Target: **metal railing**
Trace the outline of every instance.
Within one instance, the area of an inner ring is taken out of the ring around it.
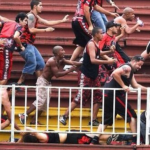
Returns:
[[[102,124],[104,124],[104,105],[105,101],[104,98],[104,94],[105,90],[113,90],[114,92],[113,99],[115,99],[115,94],[117,90],[122,90],[124,89],[120,89],[108,88],[91,88],[71,87],[52,87],[32,86],[20,86],[24,88],[25,94],[25,99],[24,97],[25,104],[24,109],[26,114],[27,107],[28,93],[28,89],[36,89],[36,100],[38,100],[38,96],[37,96],[39,88],[46,88],[47,90],[47,106],[46,123],[46,127],[44,132],[49,132],[49,110],[50,96],[49,89],[57,89],[58,91],[58,99],[57,124],[57,130],[56,132],[65,132],[63,131],[61,129],[61,128],[59,120],[60,115],[61,103],[61,91],[64,91],[62,90],[67,89],[69,92],[69,115],[70,113],[68,120],[68,129],[66,132],[70,133],[72,128],[71,123],[71,113],[71,107],[72,91],[75,90],[81,90],[81,94],[83,90],[91,90],[91,110],[94,110],[93,109],[93,98],[94,90],[96,90],[98,89],[102,91]],[[115,131],[115,111],[113,111],[113,121],[112,132],[107,132],[103,130],[104,131],[100,132],[93,131],[93,127],[91,124],[90,128],[89,133],[93,134],[91,133],[97,134],[95,133],[104,134],[136,134],[137,136],[137,145],[140,145],[140,120],[141,102],[141,89],[139,88],[130,90],[137,93],[137,133],[130,133],[128,132],[126,123],[127,121],[127,115],[125,115],[125,119],[124,132],[119,132],[119,133]],[[11,142],[13,142],[15,132],[19,132],[21,131],[14,130],[15,114],[15,101],[16,97],[15,94],[16,88],[21,87],[19,86],[11,85],[13,86],[0,86],[0,90],[1,91],[3,91],[1,89],[7,87],[12,87],[12,94],[11,99],[12,97],[11,108],[11,126],[10,130],[1,130],[0,128],[0,132],[11,132]],[[79,126],[78,127],[79,133],[86,133],[82,131],[82,114],[83,112],[82,101],[81,101],[80,106]],[[149,101],[150,95],[150,89],[148,89],[147,92],[147,115],[150,116],[150,109],[149,111],[150,105],[150,99]],[[148,118],[147,116],[146,133],[146,143],[148,146],[149,142],[149,123]],[[125,114],[127,114],[128,94],[126,93],[126,100]],[[20,132],[25,132],[25,129],[27,125],[26,122],[26,117],[25,120],[24,129]],[[38,115],[38,111],[37,107],[36,108],[36,119],[37,121]],[[91,123],[92,121],[93,111],[91,111],[89,118],[90,116],[91,118]],[[113,110],[115,110],[115,102],[114,100]],[[1,115],[1,108],[2,110],[1,105],[0,105],[0,117]],[[36,123],[35,128],[37,129],[38,126],[36,121]],[[1,104],[1,92],[0,92],[0,103]],[[81,100],[82,100],[82,93],[81,95]],[[38,102],[37,105],[35,105],[38,106]]]

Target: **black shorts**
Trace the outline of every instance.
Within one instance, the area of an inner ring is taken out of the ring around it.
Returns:
[[[116,52],[118,53],[117,57],[118,56],[117,58],[121,65],[122,64],[127,63],[131,60],[130,59],[126,53],[122,50],[121,46],[117,43],[116,44]]]
[[[77,20],[73,21],[72,22],[72,28],[75,35],[75,40],[74,38],[73,44],[79,45],[80,46],[84,48],[88,42],[92,37],[90,33],[89,35],[88,28],[88,24],[82,20],[75,19]]]
[[[113,123],[113,95],[112,95],[108,94],[110,95],[105,95],[104,106],[104,125],[112,125]],[[125,110],[126,106],[125,101],[125,95],[117,95],[116,93],[116,98],[115,113],[115,118],[117,114],[118,114],[124,118],[125,120]],[[130,104],[128,102],[127,107],[127,122],[130,122],[131,121],[131,117],[136,118],[137,118],[135,111],[131,108]]]
[[[92,138],[83,133],[79,134],[81,133],[68,133],[67,136],[67,138],[65,142],[67,144],[90,144],[92,140]]]

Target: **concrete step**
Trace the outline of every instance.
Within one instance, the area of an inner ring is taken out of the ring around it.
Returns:
[[[42,149],[47,150],[51,149],[56,150],[71,150],[69,149],[76,150],[80,149],[83,150],[92,150],[90,149],[97,150],[101,149],[106,150],[132,150],[137,148],[138,150],[146,150],[150,148],[150,146],[141,146],[138,148],[138,146],[134,146],[118,145],[114,146],[113,144],[113,146],[107,145],[92,145],[88,146],[90,145],[76,144],[53,144],[41,143],[43,144],[39,143],[31,143],[33,144],[27,143],[12,143],[2,142],[4,143],[0,143],[1,148],[7,150],[17,150],[15,149],[22,150],[40,150]]]
[[[46,3],[42,5],[46,8],[44,8],[42,13],[41,16],[47,19],[49,18],[54,19],[58,19],[62,18],[65,14],[70,14],[70,18],[72,18],[75,12],[76,8],[76,4],[67,3],[63,4],[59,4],[55,2],[56,3]],[[16,13],[21,11],[28,12],[30,9],[29,3],[22,3],[23,8],[18,6],[20,6],[20,3],[11,3],[1,2],[0,4],[1,15],[12,17],[13,15],[15,18]],[[148,22],[148,17],[150,13],[149,14],[150,8],[150,7],[146,5],[147,6],[142,6],[137,4],[137,6],[134,6],[133,9],[135,10],[135,14],[139,17],[140,17],[145,21],[147,20]],[[114,8],[109,5],[104,5],[103,7],[112,12],[113,12],[116,10]],[[121,5],[120,8],[120,10],[117,10],[117,12],[121,14],[123,9],[124,9],[125,5]],[[12,13],[6,14],[7,10],[11,11]],[[16,11],[16,7],[18,8]],[[110,17],[107,18],[110,19]],[[148,11],[145,11],[146,10]]]

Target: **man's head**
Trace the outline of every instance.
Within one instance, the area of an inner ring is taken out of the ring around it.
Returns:
[[[63,58],[65,53],[65,52],[62,46],[57,46],[53,47],[53,52],[54,56],[59,56],[57,57]]]
[[[23,28],[27,23],[28,19],[28,15],[27,17],[26,13],[20,12],[16,17],[15,21],[21,25]]]
[[[123,15],[126,20],[129,21],[133,21],[134,17],[135,19],[134,10],[132,8],[128,7],[126,7],[123,11]]]
[[[39,0],[31,0],[30,4],[31,8],[31,10],[36,10],[38,12],[36,13],[41,13],[42,11],[43,5],[42,7],[42,2]]]
[[[121,25],[119,24],[114,22],[114,20],[107,22],[106,27],[107,32],[111,32],[113,34],[117,34],[118,30],[119,27],[120,29]]]
[[[103,34],[102,29],[98,27],[94,27],[92,31],[92,35],[93,37],[98,39],[99,41],[102,40],[103,36]]]
[[[137,55],[132,58],[130,64],[131,62],[132,67],[134,72],[138,71],[140,68],[141,70],[141,68],[144,63],[144,58],[142,56],[138,55]]]

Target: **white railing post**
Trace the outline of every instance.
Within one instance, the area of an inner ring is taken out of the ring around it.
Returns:
[[[57,131],[60,131],[60,125],[59,121],[60,113],[60,88],[58,88],[58,119],[57,117],[58,124]]]
[[[52,88],[47,86],[46,91],[47,89],[47,105],[46,118],[46,131],[48,131],[49,127],[49,109],[50,97],[49,96],[51,89]]]
[[[80,96],[80,133],[82,129],[82,112],[83,100],[83,96],[82,92],[83,94],[83,90],[80,86],[81,95]]]
[[[138,88],[138,97],[137,101],[138,99],[137,104],[137,134],[136,132],[137,138],[137,145],[140,145],[140,117],[141,111],[140,113],[141,107],[141,88]]]
[[[147,97],[146,110],[146,129],[145,140],[145,144],[148,145],[150,144],[149,141],[149,133],[150,125],[149,120],[150,122],[149,118],[150,120],[150,88],[147,88]]]
[[[71,123],[71,93],[72,89],[70,87],[69,92],[69,131],[70,133]]]
[[[91,120],[90,118],[91,121],[90,131],[91,130],[90,132],[93,132],[93,124],[92,126],[93,122],[93,88],[91,88]]]
[[[2,116],[2,88],[0,84],[0,120]],[[1,124],[0,126],[0,131],[1,129]]]
[[[15,86],[13,83],[12,88],[12,100],[11,113],[11,142],[14,142],[14,132],[15,118]]]
[[[115,110],[116,106],[115,108],[116,102],[116,91],[118,90],[114,89],[113,94],[113,135],[115,132],[115,114],[116,116]]]

